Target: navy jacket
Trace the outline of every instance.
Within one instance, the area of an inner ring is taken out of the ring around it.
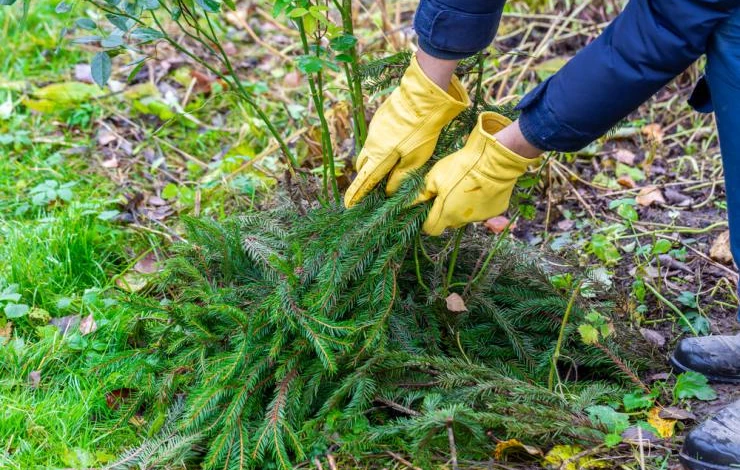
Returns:
[[[740,0],[631,0],[622,12],[599,37],[583,49],[558,72],[526,95],[517,107],[521,110],[520,126],[526,138],[534,145],[544,150],[572,151],[582,148],[606,132],[700,57],[706,50],[713,33],[740,5]],[[460,58],[472,55],[487,46],[495,34],[504,4],[503,0],[421,0],[415,20],[420,47],[431,55],[442,58]]]

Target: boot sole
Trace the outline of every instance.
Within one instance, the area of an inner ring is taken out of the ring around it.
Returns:
[[[682,452],[679,452],[679,459],[684,468],[691,470],[733,470],[739,467],[732,466],[713,464],[695,459],[695,458],[690,457]]]
[[[713,383],[724,384],[740,384],[740,377],[734,377],[714,375],[704,374],[707,378],[709,382]],[[694,370],[682,364],[672,355],[670,359],[670,362],[673,368],[681,372],[693,371]],[[729,467],[705,467],[709,469],[714,468],[722,469],[727,468],[729,469]]]

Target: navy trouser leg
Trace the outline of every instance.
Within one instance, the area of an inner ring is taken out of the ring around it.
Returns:
[[[414,21],[414,26],[418,36],[419,47],[425,52],[434,57],[441,59],[462,59],[473,55],[489,46],[495,35],[498,28],[505,0],[421,0],[417,9]]]
[[[707,53],[707,78],[717,122],[724,169],[727,206],[730,231],[731,248],[735,262],[740,266],[740,9],[717,29],[710,41]]]

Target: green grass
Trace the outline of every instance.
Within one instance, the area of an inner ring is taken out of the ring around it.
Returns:
[[[3,260],[0,271],[0,278],[7,284],[17,284],[25,302],[53,312],[57,301],[60,297],[68,297],[92,288],[100,288],[108,284],[110,277],[121,265],[124,254],[121,248],[122,232],[98,220],[95,212],[88,214],[75,208],[70,208],[53,215],[33,221],[13,221],[0,223],[0,256]]]
[[[0,468],[30,469],[35,468],[84,468],[98,466],[113,458],[119,450],[137,440],[133,427],[117,421],[116,412],[107,405],[106,394],[111,391],[105,381],[90,372],[89,363],[95,356],[94,347],[105,351],[106,343],[93,344],[92,340],[81,343],[75,335],[62,336],[54,326],[38,329],[39,338],[26,340],[18,337],[0,348],[0,460]],[[39,373],[39,384],[33,384],[32,373]],[[98,312],[99,323],[105,324],[104,313]],[[89,336],[95,339],[96,333]]]
[[[100,330],[86,336],[73,332],[63,336],[55,326],[46,326],[48,318],[30,320],[29,316],[13,319],[10,328],[0,305],[0,330],[12,331],[10,338],[0,337],[0,469],[88,468],[101,466],[123,449],[139,442],[135,426],[119,421],[118,412],[107,405],[106,397],[112,390],[109,379],[91,372],[91,362],[106,354],[118,339],[109,327],[125,319],[125,311],[110,299],[114,292],[106,291],[115,276],[127,268],[135,256],[157,242],[106,219],[118,208],[115,185],[97,169],[94,153],[83,150],[94,145],[93,121],[105,112],[101,103],[93,102],[48,114],[32,113],[20,104],[27,91],[52,83],[70,81],[75,64],[86,61],[87,53],[73,46],[58,48],[61,26],[73,23],[75,11],[59,16],[54,10],[57,1],[34,2],[23,24],[21,5],[0,8],[0,104],[10,98],[15,104],[12,115],[0,121],[0,290],[14,283],[23,298],[18,302],[47,312],[52,317],[92,314]],[[69,185],[68,191],[47,191],[64,185]],[[38,372],[40,380],[37,385],[32,378]]]
[[[60,34],[62,27],[73,25],[75,12],[82,9],[78,7],[65,14],[57,14],[54,9],[59,2],[53,1],[32,2],[27,16],[23,19],[23,10],[20,2],[13,6],[0,8],[0,37],[4,38],[0,46],[0,84],[4,81],[50,80],[55,78],[64,71],[69,71],[84,53],[77,47],[61,47]]]

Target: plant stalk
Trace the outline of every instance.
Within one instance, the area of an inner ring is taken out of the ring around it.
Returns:
[[[548,379],[548,389],[552,392],[554,389],[554,383],[557,372],[557,364],[565,335],[565,330],[570,316],[575,304],[575,301],[581,288],[581,281],[576,286],[570,298],[565,311],[555,349],[552,357],[551,366]]]

